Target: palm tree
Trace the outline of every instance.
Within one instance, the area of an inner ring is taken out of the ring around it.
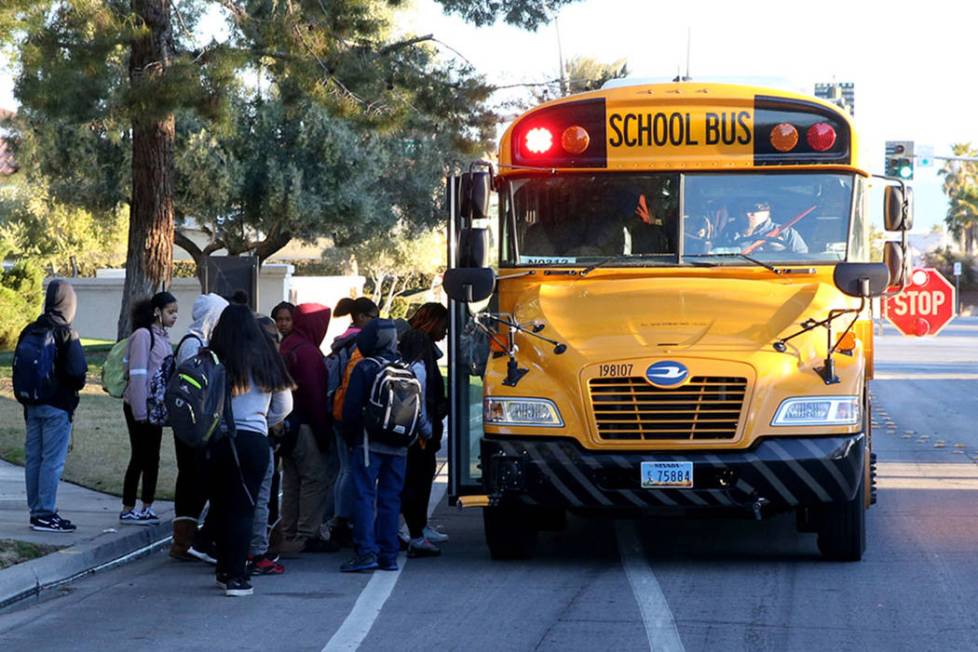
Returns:
[[[939,172],[944,178],[943,189],[949,200],[949,207],[945,219],[948,230],[963,246],[967,255],[973,255],[978,241],[978,164],[970,161],[947,161]],[[978,152],[969,142],[952,145],[953,155],[959,157],[978,157]]]

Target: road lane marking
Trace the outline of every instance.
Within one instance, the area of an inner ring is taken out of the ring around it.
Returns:
[[[616,521],[616,530],[621,560],[634,596],[640,610],[650,649],[656,652],[685,652],[680,638],[673,615],[654,573],[646,560],[637,530],[637,523],[633,521]]]
[[[408,560],[404,552],[398,555],[398,571],[374,571],[368,583],[359,596],[353,608],[341,626],[334,634],[324,648],[322,652],[356,651],[368,635],[386,602],[390,596]],[[447,492],[447,469],[443,464],[436,477],[428,507],[428,517]]]

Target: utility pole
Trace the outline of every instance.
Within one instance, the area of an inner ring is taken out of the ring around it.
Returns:
[[[559,79],[561,96],[565,96],[568,94],[568,90],[565,75],[564,63],[562,53],[562,47],[559,29],[559,19],[555,16],[554,20],[557,39],[559,68]]]

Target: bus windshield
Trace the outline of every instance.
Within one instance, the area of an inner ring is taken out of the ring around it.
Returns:
[[[503,189],[501,203],[504,235],[503,262],[509,265],[592,265],[600,261],[602,266],[700,264],[750,264],[739,253],[770,263],[828,263],[846,260],[853,200],[854,175],[839,173],[764,173],[726,174],[576,174],[510,179]]]

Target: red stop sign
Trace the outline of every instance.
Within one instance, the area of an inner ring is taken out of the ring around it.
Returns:
[[[932,268],[913,269],[908,285],[900,294],[886,298],[884,304],[885,316],[902,334],[918,336],[935,335],[954,317],[956,308],[955,289],[938,271]]]

